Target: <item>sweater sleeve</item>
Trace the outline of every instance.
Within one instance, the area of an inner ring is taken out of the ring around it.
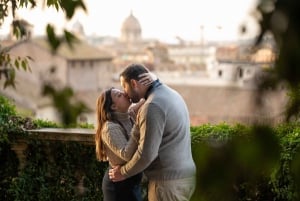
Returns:
[[[124,148],[120,149],[119,151],[119,155],[123,160],[128,161],[131,159],[135,151],[137,150],[139,137],[139,131],[136,126],[134,126],[131,131],[131,134],[129,140]]]
[[[165,115],[161,108],[153,103],[150,103],[142,109],[139,114],[137,120],[139,126],[140,136],[139,140],[138,147],[131,160],[121,167],[121,174],[125,176],[125,177],[129,177],[143,171],[147,167],[157,158],[158,154],[159,147],[161,143],[165,122]]]
[[[136,138],[132,137],[127,141],[123,132],[124,132],[121,126],[115,123],[109,122],[104,130],[103,129],[102,136],[102,140],[105,145],[109,149],[118,157],[125,161],[129,161],[131,159],[134,152],[137,148],[137,142]]]

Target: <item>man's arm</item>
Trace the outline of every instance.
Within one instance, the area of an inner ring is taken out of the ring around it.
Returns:
[[[118,181],[131,176],[135,175],[140,172],[142,172],[145,168],[149,166],[154,159],[158,156],[159,147],[161,143],[165,122],[165,117],[163,111],[156,105],[150,103],[140,111],[138,118],[138,122],[140,130],[140,137],[138,147],[131,160],[124,165],[120,168],[115,168],[110,171],[110,178],[114,181]]]

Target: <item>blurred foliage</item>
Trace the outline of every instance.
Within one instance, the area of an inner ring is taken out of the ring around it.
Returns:
[[[58,128],[62,126],[60,126],[56,123],[48,120],[40,119],[35,119],[33,120],[34,122],[37,126],[37,128]]]
[[[15,140],[16,136],[15,134],[16,132],[19,136],[23,136],[27,134],[26,130],[36,128],[36,126],[31,119],[26,117],[22,117],[17,114],[15,105],[14,105],[6,98],[0,95],[0,142],[6,143]]]
[[[86,107],[84,103],[73,99],[72,98],[74,94],[72,89],[68,87],[66,87],[62,89],[55,89],[53,86],[45,84],[43,92],[43,95],[51,97],[55,108],[56,108],[58,112],[61,116],[61,121],[65,127],[70,127],[75,126],[77,122],[77,118],[81,113],[85,112],[90,111],[90,109]]]
[[[299,157],[300,135],[300,123],[281,124],[273,128],[263,125],[250,126],[246,125],[229,125],[224,123],[217,125],[208,124],[195,127],[191,127],[192,151],[197,168],[197,186],[191,201],[209,201],[214,200],[229,201],[256,200],[254,201],[277,200],[293,201],[299,199]],[[73,142],[60,142],[34,139],[34,136],[20,135],[23,131],[16,129],[8,135],[14,135],[19,139],[25,140],[28,146],[25,153],[26,157],[24,169],[18,170],[19,162],[11,147],[13,141],[0,140],[0,154],[1,158],[0,195],[1,200],[38,200],[42,201],[55,200],[102,200],[101,181],[108,164],[96,161],[94,146],[81,144]],[[50,122],[34,121],[37,127],[52,126]],[[16,122],[16,126],[20,127],[20,122]],[[5,121],[0,127],[5,128]]]
[[[12,47],[9,47],[1,48],[1,44],[0,47],[0,79],[4,78],[5,80],[3,87],[5,88],[9,86],[11,86],[15,88],[15,81],[16,73],[15,69],[20,70],[21,68],[26,71],[31,71],[30,67],[29,66],[29,60],[31,60],[33,59],[29,56],[28,56],[24,58],[19,57],[12,59],[12,55],[9,54],[9,49]]]
[[[266,89],[274,88],[279,85],[283,84],[288,88],[290,100],[286,108],[286,120],[296,120],[299,118],[300,108],[300,95],[299,91],[300,81],[300,11],[299,13],[300,5],[300,1],[296,0],[259,0],[257,6],[256,15],[255,15],[260,26],[260,33],[256,40],[256,44],[260,43],[266,34],[271,34],[274,38],[278,53],[274,68],[270,69],[267,76],[262,80],[261,87],[261,93],[257,94],[261,98],[263,93]]]
[[[11,149],[11,147],[9,143],[5,142],[2,138],[4,136],[0,136],[1,137],[0,142],[0,159],[1,163],[0,170],[0,200],[10,200],[12,199],[8,199],[8,195],[7,194],[8,190],[10,187],[14,178],[18,177],[18,171],[19,163],[18,159],[16,155]]]
[[[192,137],[192,149],[194,158],[197,168],[197,187],[191,201],[211,201],[215,200],[226,201],[240,201],[253,200],[257,201],[274,200],[279,200],[292,201],[299,200],[299,172],[300,124],[296,123],[279,124],[273,128],[267,125],[254,125],[250,126],[242,125],[235,125],[231,126],[226,124],[214,125],[207,124],[196,127],[191,127]]]
[[[42,201],[59,200],[63,201],[76,200],[102,200],[101,182],[104,172],[107,167],[107,163],[101,163],[96,160],[94,146],[80,144],[76,142],[63,142],[38,140],[33,136],[28,133],[27,129],[31,129],[45,127],[58,127],[60,126],[52,122],[37,119],[33,121],[29,118],[18,116],[15,106],[5,97],[0,96],[0,196],[0,200],[12,201],[23,200],[38,200]],[[25,141],[27,145],[25,152],[26,158],[25,167],[19,170],[20,161],[11,147],[19,143],[19,140]],[[88,127],[88,125],[79,125],[79,127]]]
[[[15,58],[10,53],[11,50],[26,41],[30,39],[30,34],[27,25],[31,23],[23,19],[19,19],[16,14],[18,9],[25,8],[32,9],[38,6],[38,4],[43,3],[42,7],[53,7],[58,11],[63,11],[67,20],[71,20],[77,9],[87,10],[83,1],[81,0],[45,0],[41,1],[33,0],[5,0],[0,2],[0,27],[5,19],[10,15],[14,18],[11,24],[13,32],[13,34],[17,39],[15,43],[6,47],[0,46],[0,79],[2,78],[5,80],[3,88],[10,86],[15,87],[16,70],[24,69],[25,71],[30,70],[29,61],[33,59],[29,56],[22,58],[19,57]],[[62,90],[58,90],[54,87],[46,83],[43,85],[43,94],[51,97],[54,105],[61,116],[62,124],[67,127],[69,127],[76,124],[78,115],[87,110],[86,106],[81,102],[72,104],[74,98],[72,89],[66,87]],[[73,49],[73,44],[79,40],[70,32],[64,29],[62,35],[57,35],[53,26],[49,24],[45,27],[48,42],[51,48],[52,54],[56,54],[57,51],[63,43],[67,43],[68,47]]]
[[[22,58],[19,57],[15,58],[10,53],[11,50],[24,42],[29,39],[30,35],[27,25],[31,23],[26,21],[26,19],[18,19],[17,14],[18,9],[24,8],[33,9],[38,6],[39,2],[43,7],[47,6],[48,8],[53,7],[58,11],[63,11],[67,20],[71,20],[75,13],[77,9],[81,9],[87,13],[87,10],[83,0],[62,0],[44,0],[40,1],[34,0],[1,0],[0,5],[0,28],[3,23],[11,15],[13,19],[11,24],[13,36],[19,39],[13,44],[5,47],[0,44],[0,80],[1,78],[5,79],[4,88],[10,86],[15,87],[15,69],[20,69],[21,66],[23,70],[30,70],[29,60],[33,60],[29,56]],[[46,32],[48,41],[53,53],[55,53],[62,43],[67,43],[71,48],[73,43],[77,41],[77,38],[72,33],[65,29],[63,31],[63,36],[58,36],[55,31],[52,25],[48,24],[46,27]]]
[[[101,163],[96,160],[94,146],[83,145],[76,142],[62,142],[33,140],[29,142],[26,152],[26,165],[12,181],[11,184],[6,192],[6,200],[34,200],[45,201],[56,200],[65,201],[102,200],[101,179],[107,167],[107,163]]]
[[[2,96],[0,96],[0,115],[1,121],[6,121],[9,116],[16,115],[17,112],[16,109],[15,105],[10,102],[10,100]]]

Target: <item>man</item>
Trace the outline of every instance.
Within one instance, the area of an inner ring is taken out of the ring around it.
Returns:
[[[137,116],[136,124],[139,130],[140,135],[138,147],[131,160],[121,167],[118,166],[110,170],[110,178],[114,181],[119,181],[143,171],[147,177],[149,182],[148,187],[148,201],[182,201],[190,199],[195,189],[195,180],[196,168],[192,157],[191,148],[189,115],[187,107],[182,97],[175,91],[164,84],[157,80],[148,87],[138,82],[139,76],[144,73],[149,72],[147,68],[140,64],[130,64],[120,75],[120,82],[125,92],[134,103],[138,102],[141,98],[145,98],[145,103],[140,109]]]

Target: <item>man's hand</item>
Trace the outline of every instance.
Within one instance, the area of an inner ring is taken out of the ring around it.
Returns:
[[[120,181],[125,180],[125,177],[121,174],[120,169],[122,167],[118,166],[115,166],[115,167],[109,170],[109,177],[113,182],[117,182]]]
[[[144,73],[139,75],[139,78],[142,78],[138,81],[145,86],[150,86],[153,82],[157,80],[157,76],[154,73],[150,72],[148,73]]]

